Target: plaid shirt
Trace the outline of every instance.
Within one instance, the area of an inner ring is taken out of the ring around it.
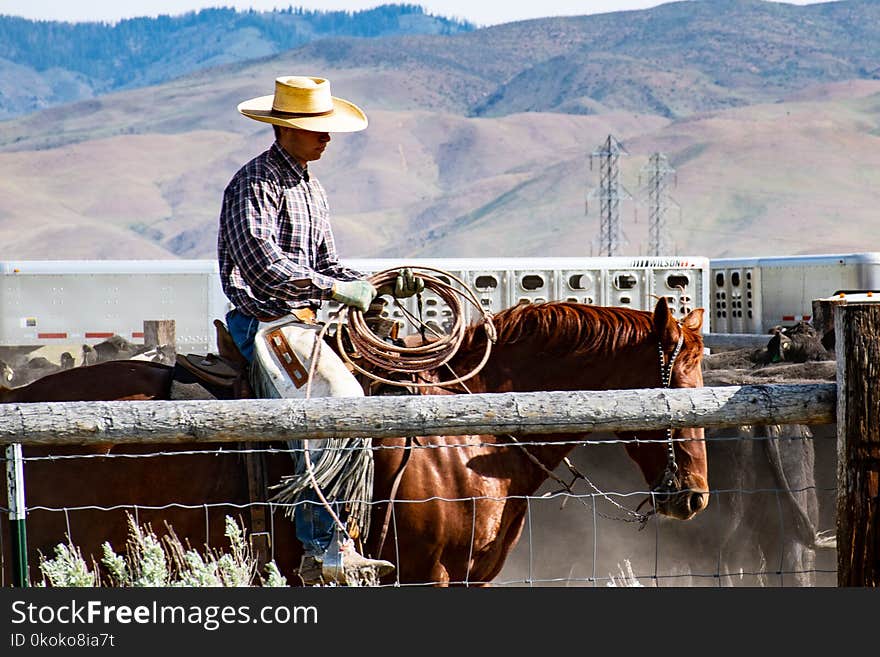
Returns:
[[[297,308],[320,306],[321,300],[329,299],[334,281],[363,279],[366,275],[339,264],[329,219],[329,209],[326,194],[320,183],[276,142],[268,150],[254,158],[239,170],[225,189],[219,221],[218,254],[221,282],[225,294],[239,311],[253,317],[280,317]]]

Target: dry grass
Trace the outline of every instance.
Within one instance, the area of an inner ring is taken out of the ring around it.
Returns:
[[[270,561],[262,574],[257,573],[257,566],[244,530],[229,516],[226,520],[226,535],[230,543],[229,551],[209,549],[205,552],[201,552],[182,542],[170,527],[160,539],[148,524],[140,527],[129,514],[129,536],[124,554],[117,554],[108,543],[104,543],[104,554],[100,563],[87,564],[78,547],[71,543],[57,545],[51,558],[41,555],[39,567],[43,577],[39,587],[240,587],[255,586],[274,587],[287,585],[285,578],[281,576],[274,562]]]

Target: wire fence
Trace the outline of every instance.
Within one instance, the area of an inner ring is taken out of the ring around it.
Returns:
[[[511,586],[606,586],[625,573],[642,586],[705,587],[748,586],[836,586],[836,551],[823,540],[823,548],[807,545],[789,498],[789,493],[813,519],[817,532],[834,530],[836,510],[836,442],[832,426],[816,426],[807,446],[815,450],[815,467],[807,481],[787,488],[775,482],[769,463],[757,457],[763,452],[750,435],[737,442],[715,442],[709,431],[708,442],[711,498],[708,508],[692,520],[683,522],[655,516],[645,528],[620,521],[604,496],[584,494],[587,505],[573,504],[566,494],[536,499],[530,504],[529,518],[520,541],[495,583]],[[607,496],[628,506],[644,497],[644,486],[619,450],[598,446],[572,454],[579,467],[595,475],[593,480]],[[736,481],[734,455],[746,456],[756,470],[752,481]]]
[[[651,494],[636,464],[625,453],[626,440],[604,433],[571,443],[570,462],[587,480],[572,479],[570,469],[561,464],[554,474],[572,483],[567,488],[550,478],[532,495],[506,496],[505,502],[521,501],[527,506],[521,534],[491,585],[505,587],[638,585],[647,587],[718,586],[836,586],[834,547],[810,545],[807,537],[834,527],[836,496],[835,425],[813,425],[780,432],[774,442],[782,456],[782,482],[767,456],[768,440],[748,431],[706,430],[711,494],[708,508],[689,522],[652,515],[647,523],[636,522],[632,513]],[[105,540],[118,544],[124,536],[126,514],[158,531],[165,531],[164,519],[171,519],[174,532],[195,548],[225,549],[224,518],[228,515],[247,525],[254,507],[266,509],[272,561],[285,558],[275,551],[290,544],[292,525],[286,517],[292,505],[247,501],[243,460],[249,454],[277,455],[292,451],[271,445],[244,448],[234,442],[209,452],[193,444],[166,449],[128,447],[129,453],[77,453],[73,447],[60,454],[38,455],[24,451],[29,536],[47,557],[56,542],[95,547]],[[432,502],[477,510],[481,501],[498,499],[492,496],[430,497],[395,501],[395,507]],[[406,558],[407,540],[402,540],[392,516],[387,539],[399,561]],[[162,488],[171,472],[186,486],[172,489]],[[411,449],[462,449],[463,445],[432,446],[414,444]],[[466,576],[449,584],[476,585],[486,583]],[[424,586],[436,583],[395,581],[392,586]],[[239,482],[216,481],[238,471]],[[31,577],[39,579],[37,563],[31,563]],[[9,543],[3,546],[4,562],[9,560]],[[401,447],[375,446],[378,451]],[[468,444],[492,449],[492,444]],[[373,506],[388,500],[374,499]]]

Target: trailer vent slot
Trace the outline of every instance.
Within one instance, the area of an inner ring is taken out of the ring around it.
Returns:
[[[614,277],[614,286],[620,290],[627,290],[635,288],[637,284],[637,279],[635,275],[631,274],[619,274]]]
[[[482,290],[496,289],[498,286],[498,281],[495,276],[487,275],[481,275],[476,277],[474,285],[477,289]]]
[[[575,274],[569,277],[569,285],[571,289],[576,290],[583,290],[588,289],[589,283],[589,279],[586,275],[582,274]]]
[[[689,284],[689,276],[682,274],[672,274],[667,277],[666,284],[671,289],[686,288]]]
[[[537,275],[525,275],[521,280],[521,284],[524,290],[536,290],[544,287],[544,280],[541,276]]]

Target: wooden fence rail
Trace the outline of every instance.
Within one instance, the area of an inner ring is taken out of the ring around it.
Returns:
[[[710,387],[695,389],[662,389],[509,393],[454,395],[366,397],[355,401],[349,398],[275,399],[215,401],[145,401],[33,403],[0,405],[0,443],[45,445],[252,441],[271,441],[308,438],[349,437],[389,437],[411,435],[446,435],[528,433],[535,434],[647,430],[671,427],[731,427],[745,424],[834,423],[836,407],[836,384],[825,384]]]

